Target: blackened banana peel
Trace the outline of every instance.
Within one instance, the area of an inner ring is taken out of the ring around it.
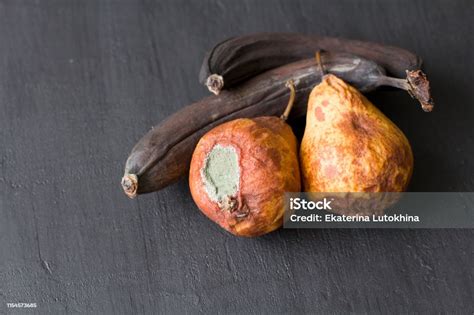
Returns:
[[[312,57],[316,51],[321,50],[349,53],[373,61],[385,69],[389,75],[401,78],[405,77],[405,71],[417,70],[421,69],[422,60],[414,54],[402,48],[375,43],[348,39],[291,33],[257,33],[231,38],[215,45],[206,55],[202,65],[199,77],[200,82],[208,87],[212,93],[217,94],[224,89],[230,89],[255,76],[268,70],[300,60]]]

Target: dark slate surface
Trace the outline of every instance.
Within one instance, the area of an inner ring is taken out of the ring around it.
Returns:
[[[132,146],[150,127],[183,106],[208,94],[196,81],[204,50],[228,36],[258,31],[294,31],[351,37],[399,45],[423,55],[437,103],[436,111],[426,115],[404,92],[378,92],[369,96],[405,132],[413,145],[416,165],[411,191],[473,191],[473,116],[472,1],[200,1],[112,1],[12,0],[0,2],[0,312],[121,314],[166,313],[256,313],[316,312],[323,313],[373,312],[390,313],[424,312],[473,313],[473,230],[282,230],[258,239],[242,239],[230,236],[204,217],[192,203],[186,179],[162,191],[129,201],[118,186],[124,162]],[[37,302],[37,310],[7,310],[6,302]]]

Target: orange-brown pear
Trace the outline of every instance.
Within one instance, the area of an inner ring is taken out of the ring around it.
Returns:
[[[322,82],[312,90],[308,103],[306,127],[300,150],[300,158],[303,181],[305,191],[314,192],[400,192],[406,190],[412,174],[413,166],[413,157],[410,145],[402,131],[357,90],[334,75],[329,74],[324,76]]]
[[[199,209],[210,219],[234,235],[250,237],[266,234],[280,227],[283,223],[285,207],[285,192],[299,192],[301,188],[300,171],[298,159],[297,140],[290,126],[285,122],[291,110],[295,96],[295,89],[293,81],[288,81],[287,86],[291,91],[290,98],[286,110],[280,118],[267,116],[248,119],[244,118],[227,122],[212,129],[201,138],[194,151],[190,167],[189,183],[192,196]]]

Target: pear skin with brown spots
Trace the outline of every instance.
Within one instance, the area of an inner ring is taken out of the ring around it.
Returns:
[[[332,74],[328,74],[323,79],[311,92],[308,103],[306,126],[300,149],[300,161],[304,190],[310,192],[401,192],[406,190],[412,175],[414,161],[412,152],[409,142],[401,130],[356,89]]]
[[[300,172],[298,159],[297,140],[290,126],[278,117],[259,117],[251,119],[243,118],[224,123],[211,130],[202,137],[198,143],[193,154],[190,167],[189,180],[190,191],[197,206],[207,217],[234,235],[249,237],[259,236],[270,232],[280,227],[283,223],[285,204],[285,192],[299,192],[301,188]],[[210,153],[217,145],[235,150],[238,161],[239,184],[235,194],[226,196],[225,200],[213,200],[206,190],[203,174]]]

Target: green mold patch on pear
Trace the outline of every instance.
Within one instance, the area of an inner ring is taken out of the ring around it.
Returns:
[[[208,154],[201,170],[201,178],[203,182],[209,198],[215,202],[220,202],[230,196],[235,196],[239,190],[240,174],[238,155],[236,149],[231,146],[223,146],[217,143]]]

